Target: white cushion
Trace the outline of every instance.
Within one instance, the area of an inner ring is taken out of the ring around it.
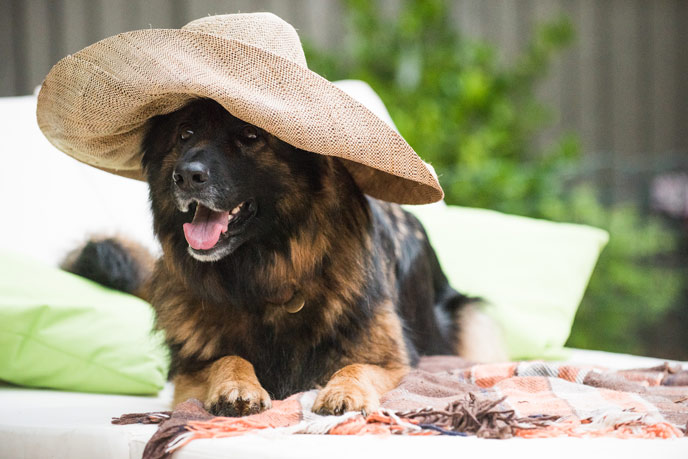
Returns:
[[[24,254],[56,266],[66,252],[85,240],[88,234],[110,235],[120,233],[153,249],[158,250],[153,234],[148,202],[148,191],[145,183],[116,176],[82,164],[56,149],[49,143],[38,128],[35,115],[36,107],[36,96],[22,97],[0,98],[0,124],[5,134],[3,141],[3,164],[0,168],[0,194],[3,198],[3,223],[0,227],[0,247]]]

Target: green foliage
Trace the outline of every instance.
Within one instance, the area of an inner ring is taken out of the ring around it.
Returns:
[[[629,205],[618,205],[611,208],[604,208],[591,188],[579,187],[554,206],[543,210],[544,215],[553,220],[581,223],[606,229],[610,234],[610,240],[599,260],[589,284],[587,292],[579,309],[568,344],[574,347],[606,350],[646,355],[648,347],[641,338],[649,329],[661,326],[661,322],[670,308],[676,301],[682,289],[682,274],[679,270],[662,266],[658,259],[664,254],[668,254],[677,249],[677,238],[657,219],[643,219],[635,208]]]
[[[546,199],[549,192],[559,190],[558,171],[569,169],[578,156],[578,144],[575,136],[567,136],[546,149],[538,152],[532,141],[548,118],[546,109],[532,97],[535,85],[545,73],[552,55],[572,40],[572,25],[564,18],[540,27],[517,60],[509,67],[500,66],[493,48],[486,44],[467,40],[460,36],[450,22],[446,1],[405,1],[397,19],[385,18],[376,8],[377,2],[354,0],[348,2],[353,41],[349,50],[334,57],[311,51],[309,57],[310,66],[331,79],[356,78],[366,81],[380,94],[403,136],[438,172],[450,204],[488,207],[519,214],[539,215],[540,199]]]
[[[652,256],[675,247],[671,235],[656,222],[644,223],[634,209],[625,207],[604,208],[591,190],[584,188],[573,190],[566,189],[567,179],[580,170],[579,141],[573,133],[564,135],[544,147],[534,141],[553,116],[533,95],[556,53],[572,42],[574,35],[572,24],[563,17],[539,26],[518,57],[508,65],[502,64],[493,47],[461,36],[450,21],[449,2],[438,0],[405,0],[396,18],[388,17],[378,10],[379,3],[365,0],[349,0],[345,3],[350,30],[346,48],[333,54],[317,50],[306,44],[309,66],[330,79],[356,78],[366,81],[379,93],[403,136],[437,171],[449,204],[489,208],[511,213],[560,221],[580,222],[607,229],[612,238],[601,258],[578,316],[571,340],[571,345],[638,352],[644,351],[633,335],[643,326],[653,323],[671,304],[680,287],[676,274],[649,264]]]

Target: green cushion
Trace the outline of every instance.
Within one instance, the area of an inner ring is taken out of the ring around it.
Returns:
[[[568,337],[575,314],[599,255],[608,240],[608,234],[602,230],[581,225],[557,223],[503,214],[495,211],[449,206],[407,206],[408,210],[415,214],[423,223],[451,285],[463,293],[480,296],[489,301],[488,312],[501,326],[510,357],[514,359],[539,358],[561,358],[565,356],[563,346]]]
[[[153,394],[160,390],[166,381],[168,357],[159,334],[152,333],[153,311],[147,303],[133,296],[114,291],[64,271],[29,260],[25,257],[0,251],[0,379],[22,385],[92,392],[135,394]]]

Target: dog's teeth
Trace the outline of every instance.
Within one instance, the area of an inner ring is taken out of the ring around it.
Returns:
[[[231,212],[231,215],[236,215],[241,209],[241,205],[238,205],[238,206],[234,208]]]

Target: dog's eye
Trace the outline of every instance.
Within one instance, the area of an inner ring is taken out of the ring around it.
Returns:
[[[194,133],[192,130],[188,129],[181,131],[180,138],[182,140],[186,140],[190,138],[193,134]]]
[[[245,125],[242,129],[241,133],[244,138],[250,140],[254,140],[258,138],[258,130],[255,126],[249,125]]]

